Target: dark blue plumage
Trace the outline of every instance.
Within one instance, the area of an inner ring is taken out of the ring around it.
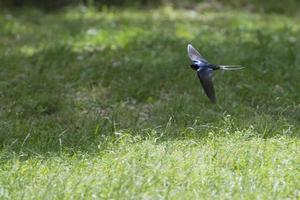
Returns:
[[[222,65],[217,65],[209,63],[208,61],[204,59],[201,55],[193,46],[189,44],[187,48],[188,52],[188,54],[193,63],[191,64],[191,68],[197,71],[198,78],[199,78],[205,92],[208,97],[212,103],[216,103],[215,91],[214,88],[212,80],[213,70],[231,70],[242,69],[242,67],[235,65],[226,65],[228,66]]]

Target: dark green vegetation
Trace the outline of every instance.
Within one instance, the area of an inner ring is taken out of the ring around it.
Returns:
[[[221,12],[214,12],[214,7],[205,12],[200,5],[197,10],[174,9],[166,7],[144,11],[133,9],[116,10],[106,9],[99,11],[84,8],[68,9],[56,13],[46,14],[38,10],[2,11],[0,17],[0,162],[0,197],[13,199],[20,198],[57,199],[84,198],[117,198],[134,196],[138,198],[234,198],[238,199],[269,198],[299,198],[300,172],[299,126],[300,116],[300,37],[300,24],[298,18],[272,14],[258,14],[226,9]],[[194,72],[190,69],[186,49],[187,43],[192,43],[210,62],[226,64],[240,64],[246,67],[243,71],[235,72],[215,73],[215,84],[219,105],[211,105],[204,94]]]
[[[97,8],[106,7],[127,7],[152,8],[161,6],[170,5],[179,8],[193,8],[198,7],[199,3],[213,5],[217,10],[221,11],[227,6],[238,9],[244,9],[254,11],[272,13],[283,13],[285,14],[298,13],[300,4],[299,0],[285,0],[284,3],[280,0],[250,0],[252,1],[244,0],[213,0],[215,1],[207,0],[144,0],[42,0],[44,1],[36,0],[0,0],[0,8],[3,7],[13,8],[30,7],[40,8],[47,11],[59,10],[64,8],[68,6],[77,6],[82,5],[89,6]],[[203,4],[199,6],[203,8]]]

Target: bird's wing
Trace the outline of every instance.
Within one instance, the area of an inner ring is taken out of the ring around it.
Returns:
[[[216,103],[215,91],[214,88],[212,80],[212,69],[205,68],[197,71],[197,74],[199,78],[203,88],[206,94],[212,103]]]
[[[187,48],[188,54],[191,60],[194,61],[201,61],[207,63],[208,63],[195,48],[190,44],[188,44]]]

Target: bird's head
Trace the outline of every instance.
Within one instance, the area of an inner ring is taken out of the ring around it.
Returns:
[[[197,71],[199,68],[200,67],[196,64],[191,64],[190,67],[195,70]]]

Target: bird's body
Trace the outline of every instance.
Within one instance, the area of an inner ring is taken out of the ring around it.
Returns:
[[[242,67],[234,65],[220,65],[212,64],[205,60],[197,50],[193,48],[193,46],[189,44],[187,48],[188,52],[188,54],[193,63],[192,65],[191,63],[191,68],[197,71],[198,78],[199,78],[205,92],[208,97],[211,101],[212,103],[216,103],[215,91],[214,88],[212,80],[213,71],[216,70],[231,70],[242,69]]]

